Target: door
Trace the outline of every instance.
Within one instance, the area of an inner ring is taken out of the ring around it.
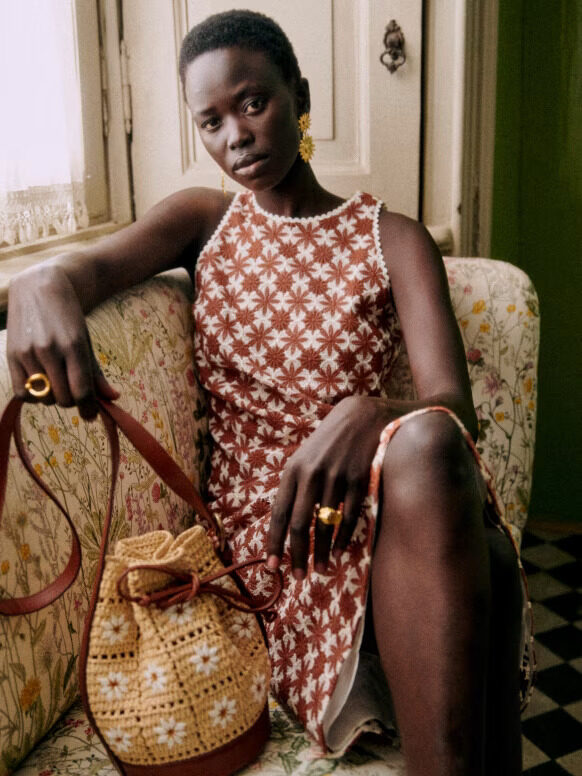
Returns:
[[[271,15],[283,27],[295,48],[302,71],[310,82],[312,103],[312,132],[316,145],[313,167],[323,185],[339,195],[349,196],[356,190],[366,190],[383,198],[389,208],[418,217],[420,156],[421,0],[295,0],[291,3],[274,0],[152,0],[123,0],[124,37],[127,45],[133,110],[132,158],[137,217],[169,193],[190,186],[220,187],[220,171],[202,147],[182,96],[176,64],[181,40],[189,29],[210,14],[240,6]],[[406,62],[392,74],[382,63],[385,28],[393,18],[400,26],[405,38]],[[227,188],[237,189],[231,181]]]

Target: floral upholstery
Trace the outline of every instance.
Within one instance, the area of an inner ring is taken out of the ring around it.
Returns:
[[[31,406],[25,410],[24,435],[34,465],[66,505],[77,526],[83,547],[83,571],[71,589],[53,606],[27,617],[0,618],[0,775],[45,776],[86,773],[107,776],[115,772],[79,707],[76,671],[80,636],[96,559],[107,486],[108,454],[100,423],[83,424],[75,411]],[[509,264],[483,259],[446,259],[454,308],[462,331],[481,430],[478,446],[491,469],[517,541],[525,522],[531,483],[535,426],[537,353],[539,332],[537,298],[527,275]],[[121,404],[145,424],[196,482],[203,481],[208,459],[204,401],[192,370],[191,287],[185,274],[167,273],[105,303],[90,316],[90,328],[97,356],[110,380],[122,388]],[[0,529],[0,596],[25,595],[45,585],[65,565],[70,539],[64,520],[22,472],[19,463],[12,458],[6,504]],[[248,769],[272,776],[290,773],[317,776],[327,773],[394,776],[405,773],[398,749],[368,738],[341,760],[322,760],[317,749],[279,706],[272,701],[273,735],[260,761]],[[166,489],[124,440],[112,540],[159,527],[178,532],[188,524],[189,510]],[[392,372],[389,392],[402,397],[414,395],[405,350]],[[0,404],[4,405],[11,394],[6,365],[0,371]]]
[[[539,307],[536,293],[528,276],[518,268],[505,262],[476,258],[455,258],[445,259],[453,307],[462,332],[472,387],[474,405],[477,411],[480,429],[477,447],[495,480],[497,490],[506,512],[506,518],[519,546],[528,511],[534,455],[539,337]],[[414,393],[407,355],[404,348],[390,376],[389,395],[401,398],[412,398]]]
[[[108,451],[100,423],[84,424],[76,411],[31,405],[25,409],[23,429],[32,463],[69,511],[79,532],[83,553],[83,568],[75,584],[54,605],[26,617],[0,617],[0,775],[8,774],[78,697],[77,666],[79,644],[97,557],[108,484]],[[152,432],[193,480],[198,481],[205,462],[205,414],[192,368],[192,327],[189,280],[166,275],[109,302],[91,315],[90,328],[98,359],[113,384],[123,385],[122,405]],[[71,543],[64,518],[23,472],[18,460],[11,460],[8,489],[0,533],[0,596],[25,595],[44,586],[64,568]],[[160,527],[177,533],[189,524],[189,509],[165,487],[126,441],[122,439],[120,479],[110,541]],[[0,371],[0,403],[3,407],[11,393],[6,365]]]
[[[270,740],[256,763],[240,772],[240,776],[250,776],[255,773],[265,776],[325,776],[332,773],[343,776],[404,776],[405,772],[401,755],[397,747],[391,746],[389,741],[373,736],[366,736],[342,759],[332,760],[322,757],[298,724],[275,701],[270,699],[271,731]],[[116,776],[117,772],[105,753],[97,736],[93,733],[80,702],[76,702],[16,772],[16,776]]]

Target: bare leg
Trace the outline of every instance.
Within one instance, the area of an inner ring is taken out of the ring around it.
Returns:
[[[490,567],[492,598],[489,662],[487,684],[485,770],[486,776],[515,776],[521,773],[522,760],[519,697],[519,659],[522,600],[520,573],[516,562],[514,550],[508,538],[489,524],[486,528],[490,557]]]
[[[475,462],[453,420],[441,413],[431,413],[406,422],[389,443],[384,464],[381,520],[372,569],[372,600],[375,631],[379,654],[392,692],[409,776],[482,776],[484,771],[485,687],[489,641],[491,591],[488,553],[482,516],[484,493]]]

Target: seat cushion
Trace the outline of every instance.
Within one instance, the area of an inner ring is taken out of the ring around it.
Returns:
[[[393,776],[404,776],[404,762],[401,754],[388,738],[365,736],[342,759],[334,760],[321,757],[316,745],[308,738],[300,725],[292,720],[277,702],[270,698],[270,709],[272,730],[270,739],[259,760],[248,768],[240,772],[240,776],[248,776],[252,773],[264,776],[318,776],[333,772],[334,776]],[[78,701],[40,743],[12,776],[78,776],[85,773],[94,776],[117,776],[117,771],[110,762],[98,737],[93,732],[79,701]]]

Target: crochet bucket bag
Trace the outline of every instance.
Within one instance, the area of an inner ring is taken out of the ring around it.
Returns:
[[[100,412],[110,444],[112,467],[110,491],[102,537],[99,561],[81,647],[80,664],[80,688],[85,711],[118,771],[127,776],[227,776],[257,758],[270,732],[267,698],[270,676],[270,663],[263,633],[256,612],[272,615],[272,607],[281,591],[282,579],[279,571],[274,574],[274,594],[259,603],[246,594],[236,572],[249,565],[264,562],[264,558],[254,558],[235,566],[224,566],[220,556],[224,532],[182,470],[149,433],[127,413],[111,402],[101,402]],[[194,525],[176,538],[166,531],[156,531],[118,541],[112,553],[106,553],[119,463],[118,427],[169,487],[191,505],[205,526]],[[44,590],[24,598],[0,600],[0,615],[24,615],[54,602],[73,583],[81,564],[80,540],[67,512],[31,467],[20,433],[21,399],[13,398],[0,418],[0,515],[3,507],[11,436],[29,474],[62,511],[72,528],[72,547],[69,562],[59,577]]]

